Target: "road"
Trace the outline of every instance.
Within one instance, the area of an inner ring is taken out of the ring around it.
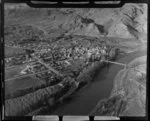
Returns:
[[[48,71],[50,70],[43,70],[45,71],[36,72],[38,73],[27,74],[19,76],[14,76],[16,77],[5,80],[6,81],[8,81],[21,78],[31,76],[37,74],[43,73]]]
[[[64,76],[62,74],[49,65],[45,63],[40,59],[36,57],[34,57],[37,61],[43,65],[51,71],[60,76]],[[29,75],[18,76],[10,79],[4,80],[7,81],[19,78],[32,75],[34,74],[27,74]],[[40,51],[38,50],[24,47],[20,47],[16,46],[18,47],[13,47],[11,48],[16,48],[27,49],[36,51]],[[15,68],[15,66],[10,67],[6,68],[6,70]],[[12,46],[4,45],[7,47],[11,47]],[[41,73],[43,72],[38,72]]]
[[[49,65],[45,63],[40,59],[36,57],[33,57],[38,60],[39,64],[40,63],[46,67],[51,71],[60,76],[64,76],[62,74],[53,68]]]
[[[29,50],[33,50],[38,52],[40,50],[34,49],[33,49],[25,47],[13,46],[5,45],[6,47],[15,48],[25,49]]]

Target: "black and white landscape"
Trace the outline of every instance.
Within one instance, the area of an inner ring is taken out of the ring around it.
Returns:
[[[24,4],[7,4],[5,6],[5,64],[5,116],[48,115],[78,115],[117,116],[146,116],[146,93],[147,43],[147,4],[126,4],[120,8],[38,8],[31,8]]]

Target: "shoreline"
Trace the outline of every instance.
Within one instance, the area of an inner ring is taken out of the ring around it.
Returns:
[[[126,69],[121,69],[121,71],[120,69],[114,78],[113,81],[113,86],[109,97],[108,95],[108,98],[106,98],[99,100],[97,104],[89,114],[89,115],[93,116],[95,113],[99,113],[96,111],[99,110],[100,111],[101,107],[100,109],[100,105],[102,105],[102,102],[106,104],[107,104],[108,101],[112,99],[117,97],[120,98],[121,98],[120,95],[116,94],[115,95],[116,84],[118,80],[117,80],[120,76],[122,74],[127,74],[123,71],[126,71]],[[133,66],[131,65],[135,63],[134,62],[138,61],[137,62],[139,61],[140,62],[139,58],[140,60],[141,58],[146,56],[147,55],[141,56],[143,55],[140,56],[135,58],[128,62],[129,63],[127,64]],[[127,53],[124,55],[129,54],[139,52],[139,50],[134,51],[129,53]],[[113,113],[117,116],[118,112]],[[119,107],[122,106],[121,103]],[[119,108],[118,110],[120,110]]]

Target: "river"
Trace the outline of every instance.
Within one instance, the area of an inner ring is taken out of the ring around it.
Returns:
[[[63,104],[62,104],[51,112],[49,115],[88,115],[101,99],[110,97],[109,96],[113,86],[113,80],[115,76],[120,69],[123,69],[123,66],[118,65],[114,64],[110,64],[109,67],[105,67],[100,70],[94,80],[90,83],[84,88],[75,93],[71,99]],[[124,63],[128,63],[137,57],[139,57],[145,55],[146,55],[146,51],[138,51],[130,53],[119,55],[117,56],[115,61],[117,62]]]

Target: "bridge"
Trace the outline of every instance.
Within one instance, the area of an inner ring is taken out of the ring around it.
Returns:
[[[128,68],[133,69],[138,72],[143,73],[141,74],[146,75],[146,71],[144,71],[140,69],[136,69],[135,67],[131,67],[128,65],[123,63],[115,62],[107,60],[100,60],[107,63],[110,63],[122,66],[124,67],[124,69]],[[143,64],[139,65],[137,66],[140,66],[145,65]]]
[[[117,62],[106,60],[100,60],[103,62],[110,63],[122,66],[125,68],[127,68],[127,64]]]
[[[37,61],[49,69],[47,69],[55,73],[56,75],[63,76],[62,74],[50,66],[51,66],[42,61],[42,60],[36,57],[34,57]],[[119,63],[119,62],[110,61],[110,60],[100,60],[101,62],[106,62],[106,63],[116,64],[117,65],[123,66],[124,68],[127,68],[128,67],[127,64],[124,64],[124,63]],[[12,47],[12,48],[22,48],[22,49],[29,49],[29,50],[40,51],[35,49],[27,48],[26,47],[19,47],[17,46],[17,47]],[[7,47],[10,47],[10,46],[6,45]],[[141,72],[140,70],[136,70]],[[6,68],[6,69],[9,69],[9,68]],[[12,67],[13,68],[13,67]],[[143,72],[142,73],[143,73]]]
[[[8,47],[17,48],[24,49],[33,50],[37,52],[39,51],[39,50],[26,47],[22,47],[16,46],[17,47],[12,46],[14,47],[7,45],[4,46]],[[117,62],[115,62],[107,60],[100,60],[108,63],[110,63],[120,65],[126,67],[126,64],[121,63]],[[45,63],[40,60],[38,59],[40,58],[34,58],[37,60],[42,64],[46,66],[47,67],[49,67],[49,65]],[[59,72],[58,72],[50,67],[49,69],[53,71],[54,73],[59,74]],[[62,74],[60,74],[60,75],[61,75]]]

